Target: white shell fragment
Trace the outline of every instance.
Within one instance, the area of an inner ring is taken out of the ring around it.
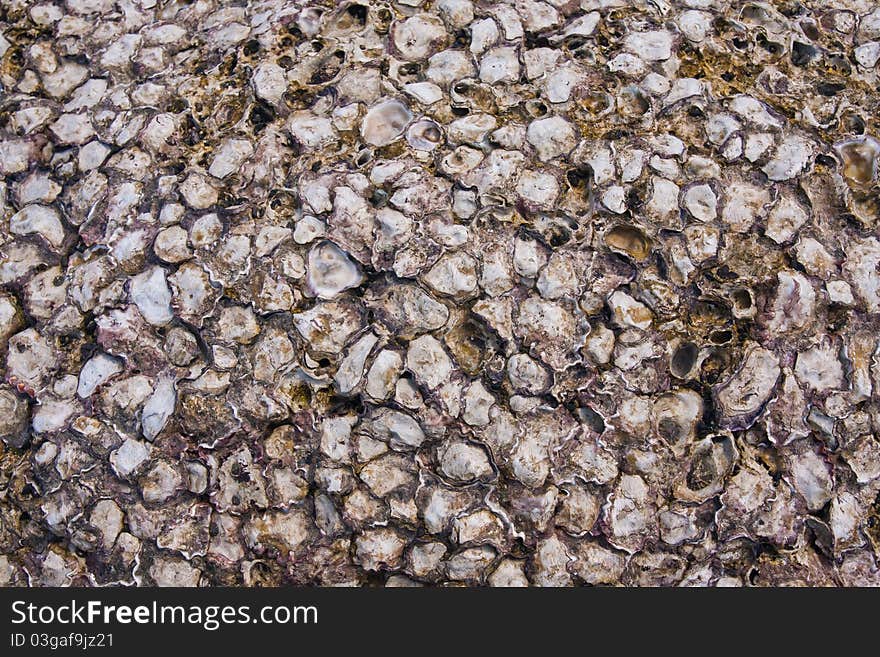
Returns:
[[[363,120],[361,127],[361,134],[365,142],[374,146],[383,146],[391,143],[401,135],[412,118],[412,114],[407,106],[401,101],[394,99],[388,99],[370,108]]]
[[[80,373],[78,381],[77,394],[79,397],[84,399],[90,397],[96,390],[100,386],[114,376],[124,370],[124,365],[120,359],[104,354],[98,354],[85,363]]]
[[[222,145],[214,158],[208,171],[213,176],[217,178],[223,178],[231,174],[236,172],[244,161],[253,154],[253,147],[248,140],[240,139],[230,139]]]
[[[359,267],[356,262],[352,261],[346,253],[332,242],[323,242],[312,248],[308,253],[306,280],[309,290],[313,295],[323,299],[330,299],[347,289],[358,286],[363,278]]]
[[[171,307],[172,296],[165,277],[165,271],[160,267],[154,267],[132,278],[130,284],[130,299],[136,305],[146,321],[152,324],[159,325],[168,323],[174,316]]]
[[[50,245],[56,248],[61,246],[65,237],[65,232],[58,212],[54,207],[34,204],[25,207],[13,215],[9,220],[9,231],[15,235],[25,235],[36,234],[40,236]]]

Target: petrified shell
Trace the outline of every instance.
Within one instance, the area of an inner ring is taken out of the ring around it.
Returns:
[[[411,61],[425,59],[444,44],[449,37],[442,22],[438,17],[427,14],[418,14],[405,20],[395,23],[391,30],[391,43],[403,59]]]
[[[332,242],[327,241],[316,245],[308,253],[306,283],[310,292],[321,299],[331,299],[346,289],[358,286],[363,278],[358,264],[352,261],[346,253]]]
[[[369,109],[361,124],[361,135],[366,142],[374,146],[384,146],[396,140],[402,133],[412,118],[412,113],[404,103],[395,99],[389,99],[381,102]]]
[[[880,169],[880,142],[873,138],[865,136],[859,139],[854,139],[838,143],[834,146],[843,160],[844,167],[843,175],[855,184],[864,185],[871,183],[877,176]]]
[[[745,355],[741,365],[733,376],[714,391],[725,423],[730,427],[741,428],[749,426],[761,411],[764,405],[772,396],[781,372],[778,359],[771,351],[759,346],[752,346]]]
[[[625,225],[618,225],[608,230],[604,236],[604,240],[607,246],[617,252],[625,254],[637,261],[645,260],[649,255],[651,247],[651,243],[641,230],[636,227]]]
[[[415,122],[408,128],[406,137],[407,141],[414,149],[422,151],[432,151],[438,147],[443,138],[443,134],[441,129],[438,124],[430,120],[424,119]]]
[[[702,502],[717,494],[723,490],[726,477],[731,473],[739,457],[739,453],[731,436],[709,436],[693,446],[685,467],[686,471],[683,477],[676,486],[676,497],[689,502]]]

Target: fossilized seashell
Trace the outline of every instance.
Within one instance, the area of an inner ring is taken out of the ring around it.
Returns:
[[[611,228],[604,234],[604,240],[607,246],[613,251],[624,254],[636,261],[642,261],[646,259],[650,253],[651,249],[651,241],[642,230],[634,226],[621,224]]]
[[[699,355],[699,349],[697,345],[689,341],[684,341],[677,345],[670,358],[670,372],[678,378],[685,379],[689,377],[693,372],[698,363]]]
[[[384,146],[391,143],[401,136],[412,118],[412,114],[407,106],[401,101],[394,99],[389,99],[380,102],[369,109],[361,125],[361,135],[367,143],[376,146]]]
[[[740,367],[730,379],[716,388],[715,394],[725,424],[736,428],[750,426],[765,404],[772,396],[781,372],[778,359],[772,352],[762,347],[753,345],[746,354]]]
[[[428,14],[417,14],[402,21],[395,23],[391,30],[391,44],[400,54],[403,59],[409,61],[422,61],[441,48],[448,38],[446,30],[441,20],[435,16]]]
[[[360,268],[356,262],[352,261],[346,253],[332,242],[326,241],[315,246],[309,251],[307,266],[306,282],[311,293],[322,299],[330,299],[347,289],[358,286],[363,279]]]
[[[443,140],[443,133],[439,125],[432,120],[422,119],[411,124],[407,131],[406,139],[410,146],[418,150],[425,151],[431,151],[437,148]]]
[[[724,480],[732,471],[739,457],[739,452],[732,437],[728,435],[709,436],[694,445],[687,460],[686,471],[683,478],[676,486],[675,493],[680,499],[690,502],[703,502],[723,490]]]
[[[843,175],[852,182],[861,185],[870,184],[877,176],[880,169],[880,142],[871,137],[865,136],[860,138],[849,140],[836,144],[835,148],[843,160]]]

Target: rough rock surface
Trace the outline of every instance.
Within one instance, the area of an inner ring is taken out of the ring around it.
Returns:
[[[564,0],[247,0],[0,0],[0,533],[0,585],[599,585],[880,585],[880,179],[880,10],[871,0],[781,2]]]

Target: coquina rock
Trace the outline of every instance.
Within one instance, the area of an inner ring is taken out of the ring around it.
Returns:
[[[814,3],[507,0],[96,2],[5,2],[0,27],[0,585],[195,585],[743,586],[880,584],[880,8],[865,0]]]

